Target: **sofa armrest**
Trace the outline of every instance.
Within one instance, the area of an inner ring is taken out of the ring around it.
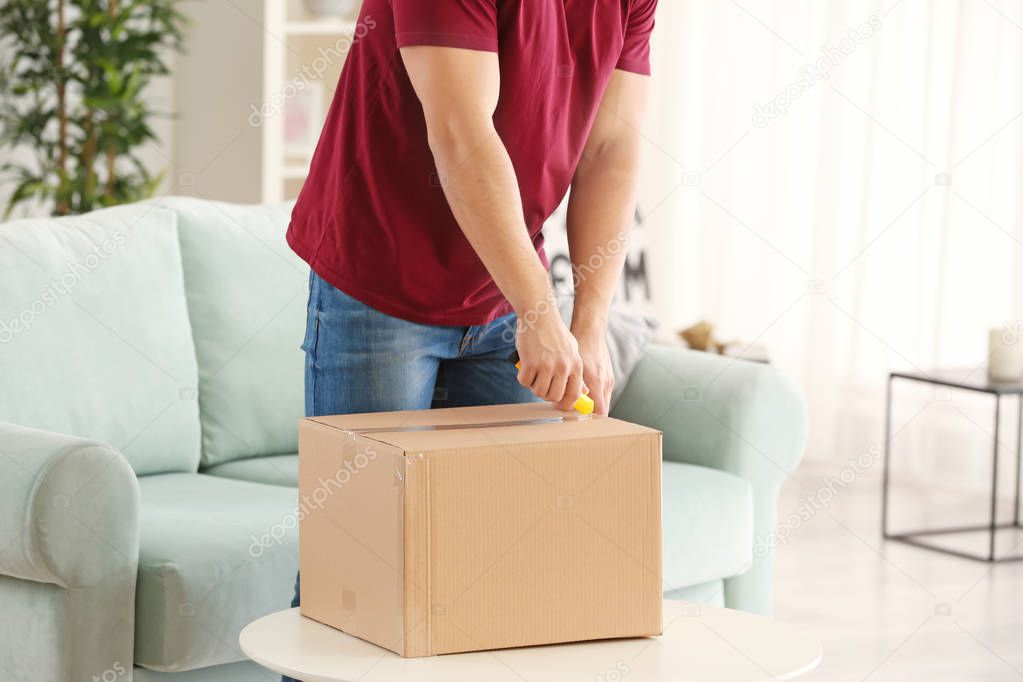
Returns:
[[[726,581],[726,602],[730,606],[768,614],[772,608],[773,548],[764,543],[776,526],[779,488],[803,459],[807,422],[805,402],[799,389],[776,367],[681,348],[655,345],[649,348],[632,375],[612,415],[663,431],[664,460],[700,465],[728,472],[750,482],[754,497],[754,561],[744,575]]]
[[[134,601],[139,551],[139,486],[132,469],[120,452],[93,441],[0,422],[0,577],[0,602],[8,604],[0,615],[0,629],[12,635],[0,643],[0,666],[18,678],[31,679],[93,679],[118,662],[129,667],[133,657]],[[30,624],[46,632],[46,636],[20,637]]]

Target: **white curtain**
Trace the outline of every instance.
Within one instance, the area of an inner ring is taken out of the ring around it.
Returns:
[[[882,443],[884,382],[890,368],[962,367],[964,376],[986,359],[987,329],[1023,319],[1023,234],[1020,197],[1023,149],[1023,6],[1009,0],[661,0],[654,49],[655,80],[641,201],[650,215],[646,227],[656,312],[666,329],[678,329],[705,318],[716,323],[721,337],[766,345],[773,360],[803,384],[811,409],[810,458],[845,460]],[[908,388],[897,393],[896,444],[919,479],[982,486],[989,478],[992,427],[989,402]],[[1010,458],[1015,447],[1013,406],[1002,439]]]

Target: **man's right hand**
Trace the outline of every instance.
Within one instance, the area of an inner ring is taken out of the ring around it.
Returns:
[[[541,399],[558,404],[559,409],[570,410],[578,397],[587,391],[583,381],[583,364],[576,340],[563,321],[555,305],[549,306],[549,310],[541,314],[531,314],[521,315],[517,324],[516,345],[520,362],[518,381]]]

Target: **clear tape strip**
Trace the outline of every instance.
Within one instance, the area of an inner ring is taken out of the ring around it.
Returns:
[[[355,435],[382,433],[454,430],[476,429],[498,427],[534,425],[554,423],[563,423],[590,420],[593,415],[568,415],[568,416],[499,422],[460,424],[385,427],[358,429],[345,429],[346,433]]]

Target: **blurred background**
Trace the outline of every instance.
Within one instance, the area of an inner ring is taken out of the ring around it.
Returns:
[[[666,0],[660,4],[654,47],[654,76],[636,230],[621,302],[658,320],[662,342],[684,343],[678,333],[702,322],[729,355],[769,361],[787,371],[804,389],[811,409],[807,461],[785,487],[782,517],[790,517],[779,552],[778,616],[820,631],[828,653],[816,679],[1017,679],[1023,675],[1019,565],[984,563],[884,542],[880,534],[882,450],[893,449],[891,524],[897,527],[982,524],[989,521],[993,447],[1002,468],[995,506],[1003,519],[1012,520],[1020,425],[1015,396],[1002,401],[1001,431],[996,433],[992,397],[923,382],[897,382],[893,393],[890,437],[885,435],[887,377],[891,371],[950,374],[954,383],[986,383],[992,328],[1011,347],[1023,329],[1023,202],[1023,4],[1010,0]],[[297,196],[348,47],[374,27],[354,21],[355,2],[323,18],[321,3],[298,0],[192,0],[168,4],[185,17],[179,51],[170,43],[158,48],[168,73],[155,73],[143,89],[151,133],[134,150],[157,195],[187,195],[234,202],[281,202]],[[944,541],[962,551],[986,550],[984,534],[953,534]],[[4,161],[31,168],[36,149],[17,144],[3,149]],[[52,212],[53,199],[21,201],[11,212],[14,217]],[[997,556],[1011,557],[1023,540],[1016,527],[998,535]],[[564,249],[563,226],[555,215],[547,231],[554,253]],[[19,184],[8,178],[0,188],[2,205]]]

